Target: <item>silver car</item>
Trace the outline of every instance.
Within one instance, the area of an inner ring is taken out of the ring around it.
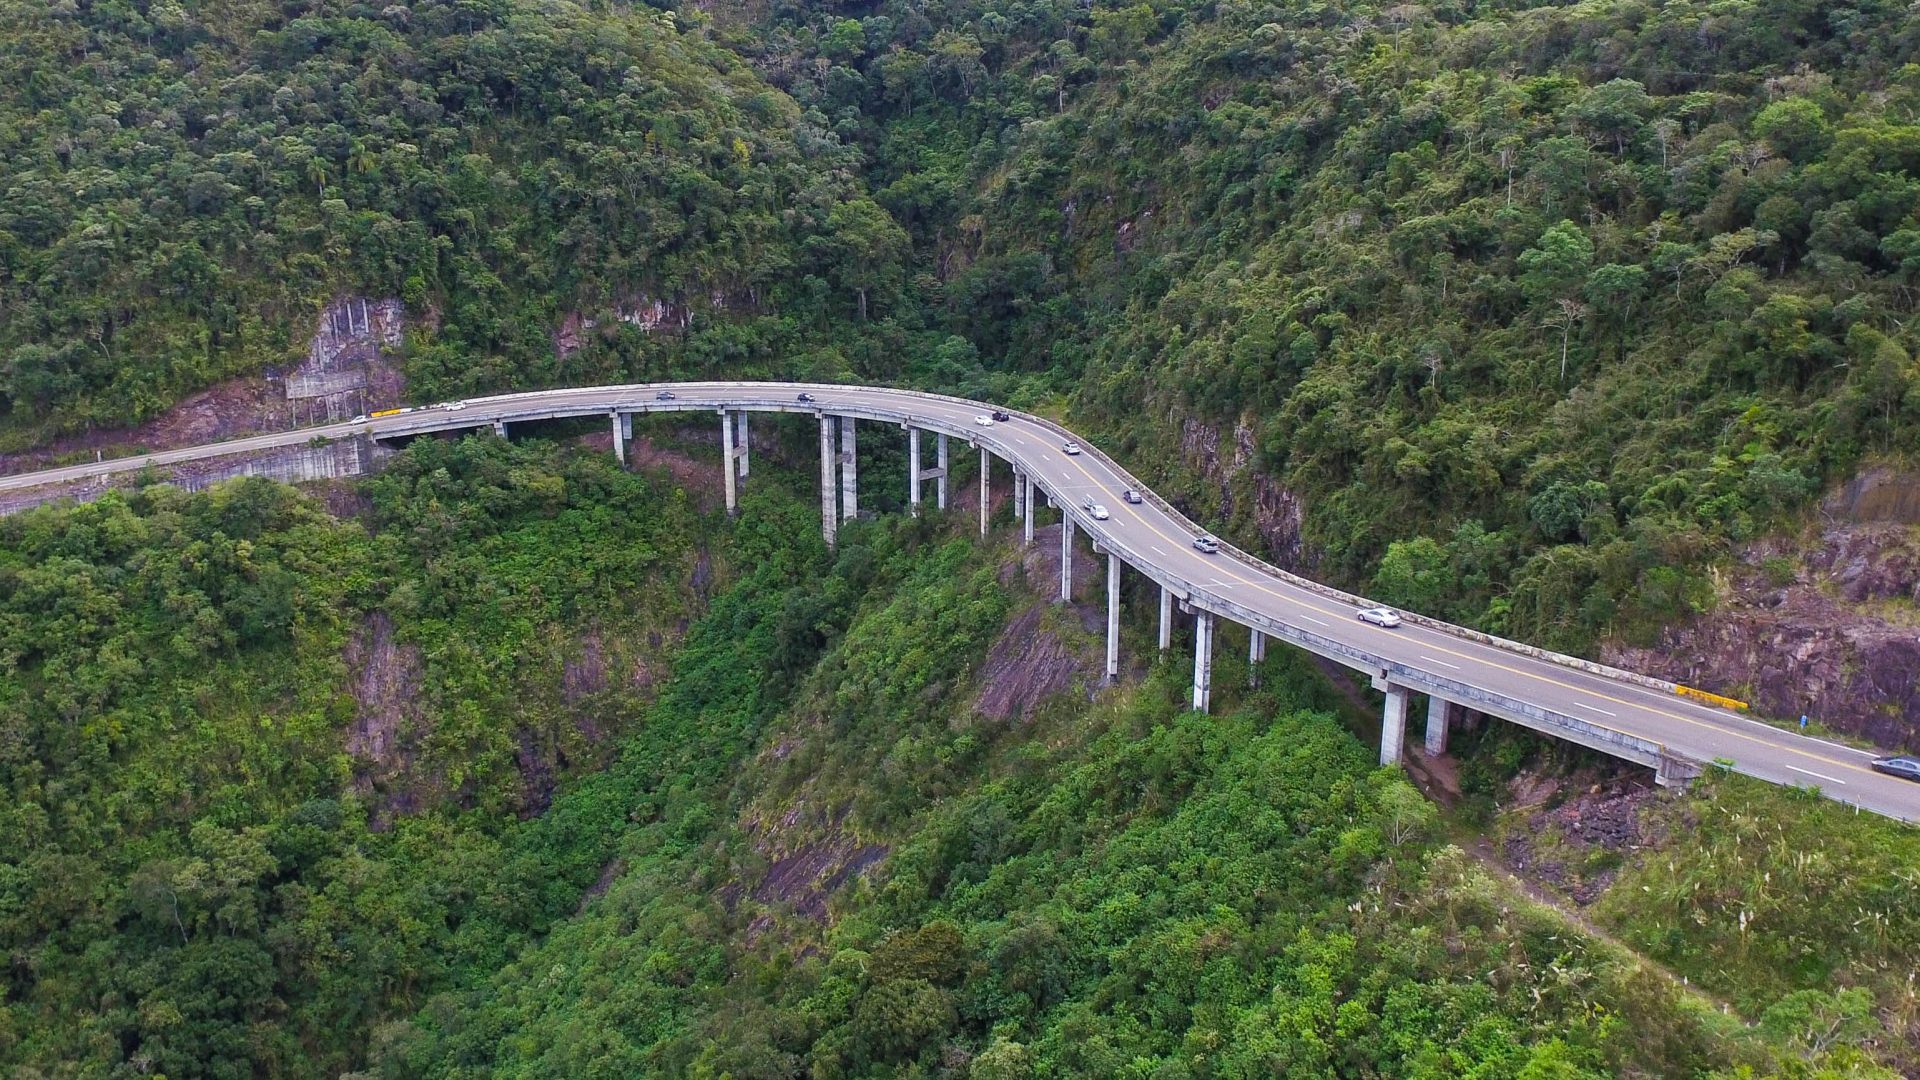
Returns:
[[[1062,444],[1063,452],[1070,456],[1076,456],[1082,454],[1082,448],[1076,441],[1068,441]]]
[[[1402,617],[1392,609],[1384,607],[1378,607],[1360,610],[1356,616],[1361,620],[1385,628],[1395,628],[1402,624]]]
[[[1220,549],[1220,544],[1216,537],[1209,535],[1202,535],[1193,539],[1192,546],[1204,554],[1216,554]]]
[[[1909,780],[1920,781],[1920,758],[1906,755],[1889,756],[1871,760],[1870,766],[1876,771]]]

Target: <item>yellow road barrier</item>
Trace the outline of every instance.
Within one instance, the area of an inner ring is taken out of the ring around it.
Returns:
[[[1743,711],[1749,709],[1750,703],[1682,685],[1676,685],[1675,690],[1676,694],[1717,706]]]

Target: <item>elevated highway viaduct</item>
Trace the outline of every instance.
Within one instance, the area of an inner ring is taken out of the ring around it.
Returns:
[[[1920,786],[1874,772],[1867,752],[1773,727],[1666,682],[1410,614],[1397,629],[1378,628],[1355,617],[1372,602],[1280,570],[1223,542],[1217,554],[1198,551],[1192,542],[1206,532],[1091,445],[1075,456],[1062,449],[1075,435],[1044,418],[1015,412],[1005,421],[982,426],[975,419],[1001,410],[981,402],[881,387],[788,383],[707,382],[570,388],[472,399],[453,408],[429,406],[371,418],[0,478],[0,491],[83,480],[226,455],[364,435],[379,441],[477,426],[504,434],[514,422],[605,416],[622,458],[635,414],[667,412],[715,413],[721,422],[729,510],[748,471],[748,415],[757,412],[809,414],[819,422],[822,529],[831,543],[840,522],[858,514],[858,435],[860,423],[906,430],[909,447],[909,501],[917,511],[924,494],[944,508],[954,443],[978,454],[984,496],[1000,461],[1009,468],[1016,518],[1029,545],[1043,503],[1059,508],[1063,556],[1083,533],[1105,559],[1108,676],[1118,672],[1120,580],[1129,569],[1157,587],[1160,649],[1171,647],[1174,609],[1193,614],[1192,707],[1205,711],[1211,702],[1213,658],[1228,623],[1243,628],[1252,671],[1276,639],[1362,672],[1385,697],[1380,761],[1399,762],[1415,696],[1425,698],[1424,743],[1438,753],[1465,709],[1491,715],[1652,768],[1661,784],[1685,784],[1708,761],[1730,762],[1732,770],[1778,784],[1817,788],[1827,797],[1900,820],[1920,821]],[[1062,596],[1071,590],[1072,558],[1061,559]],[[1098,521],[1082,507],[1089,496],[1112,516]],[[1138,505],[1121,500],[1126,488],[1143,493]],[[982,497],[980,528],[986,532],[988,499]]]

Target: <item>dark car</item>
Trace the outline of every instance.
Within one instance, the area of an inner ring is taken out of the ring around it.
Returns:
[[[1876,771],[1910,780],[1920,781],[1920,758],[1903,755],[1875,759],[1869,764]]]
[[[1138,490],[1129,488],[1123,491],[1122,500],[1129,504],[1140,504],[1144,501],[1141,494]]]
[[[1010,414],[1000,410],[996,410],[991,413],[991,418],[997,422],[1006,422],[1011,419]]]
[[[797,395],[797,401],[804,403],[813,403],[817,399],[810,393],[803,392]]]
[[[676,395],[670,391],[663,390],[656,394],[656,400],[667,401],[676,400]]]

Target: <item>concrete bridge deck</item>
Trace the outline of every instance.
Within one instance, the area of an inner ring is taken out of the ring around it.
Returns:
[[[1373,603],[1282,571],[1226,544],[1214,555],[1191,546],[1202,530],[1091,445],[1079,456],[1061,451],[1073,434],[1047,420],[1021,413],[987,427],[974,422],[993,405],[896,389],[818,384],[711,382],[575,388],[471,399],[461,408],[424,407],[355,424],[340,423],[1,478],[0,492],[327,439],[369,436],[377,440],[489,425],[499,433],[515,422],[598,415],[610,418],[619,451],[636,413],[696,411],[721,414],[729,503],[747,472],[746,413],[783,412],[814,415],[821,424],[823,529],[831,541],[838,521],[857,512],[857,423],[864,420],[907,429],[914,449],[909,491],[916,507],[923,482],[935,483],[937,504],[946,505],[948,440],[964,440],[981,454],[983,491],[995,457],[1012,465],[1016,509],[1030,543],[1042,493],[1061,510],[1063,546],[1083,532],[1108,559],[1109,674],[1117,669],[1119,576],[1128,566],[1160,587],[1161,647],[1168,648],[1173,607],[1195,613],[1194,707],[1204,709],[1210,700],[1212,659],[1221,620],[1247,627],[1249,656],[1257,660],[1275,638],[1361,671],[1386,695],[1382,761],[1398,761],[1412,694],[1428,697],[1426,744],[1439,751],[1461,709],[1473,709],[1648,766],[1662,783],[1685,783],[1705,761],[1731,761],[1735,771],[1784,785],[1819,787],[1825,796],[1901,820],[1920,821],[1920,786],[1871,771],[1868,752],[1793,733],[1683,695],[1675,685],[1414,615],[1394,630],[1359,622],[1355,612]],[[936,466],[920,468],[922,431],[938,439]],[[1111,512],[1098,522],[1080,508],[1089,494]],[[1141,505],[1121,500],[1127,487],[1144,493]],[[1063,591],[1070,586],[1071,559],[1063,561]]]

